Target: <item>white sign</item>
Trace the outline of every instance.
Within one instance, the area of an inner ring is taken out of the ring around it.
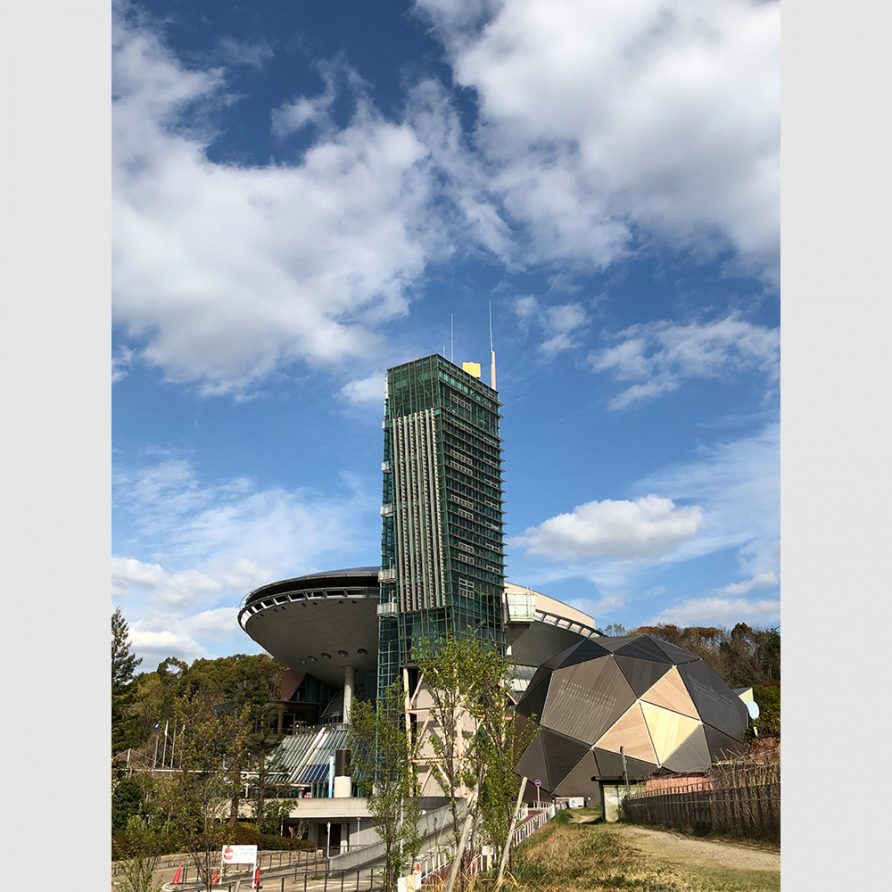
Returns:
[[[534,780],[534,783],[537,788],[541,786],[541,780],[537,778],[537,779]]]
[[[584,808],[584,797],[569,797],[568,802],[568,808]]]
[[[222,860],[223,864],[255,864],[257,859],[257,845],[230,845],[222,847]]]

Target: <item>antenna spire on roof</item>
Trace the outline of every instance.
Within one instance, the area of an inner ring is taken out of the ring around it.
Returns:
[[[492,308],[491,301],[489,301],[489,326],[490,346],[491,358],[490,381],[490,385],[493,390],[497,390],[496,383],[496,357],[494,349],[493,340],[492,313]]]

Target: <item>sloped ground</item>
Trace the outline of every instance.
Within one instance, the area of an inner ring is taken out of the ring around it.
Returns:
[[[554,823],[536,834],[518,850],[514,871],[518,892],[676,892],[773,892],[780,889],[780,858],[779,851],[685,836],[669,832],[621,824],[583,823],[568,816],[565,822]]]

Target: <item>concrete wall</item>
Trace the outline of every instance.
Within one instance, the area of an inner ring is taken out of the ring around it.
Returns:
[[[626,795],[643,791],[645,788],[644,784],[630,784],[628,790],[624,784],[600,784],[602,818],[608,822],[618,821],[620,805]]]

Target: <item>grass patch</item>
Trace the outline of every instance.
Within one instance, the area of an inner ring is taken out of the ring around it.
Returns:
[[[651,892],[774,892],[779,889],[779,873],[771,871],[748,871],[729,868],[682,866],[643,852],[638,846],[626,839],[611,825],[560,822],[556,819],[532,837],[518,849],[512,873],[519,892]]]

